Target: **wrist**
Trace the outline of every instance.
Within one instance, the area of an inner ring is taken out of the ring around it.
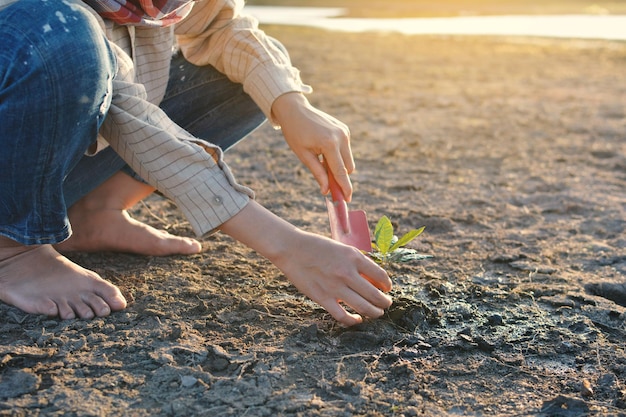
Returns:
[[[240,242],[252,249],[275,264],[287,256],[295,240],[294,237],[303,232],[288,222],[277,216],[256,202],[252,200],[238,213],[221,226],[220,230]]]
[[[291,114],[298,109],[309,105],[307,98],[301,92],[290,92],[282,95],[275,99],[272,105],[271,110],[272,118],[280,124],[284,121],[289,119]]]

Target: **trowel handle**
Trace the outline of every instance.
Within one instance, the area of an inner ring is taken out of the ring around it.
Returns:
[[[336,181],[332,173],[326,164],[330,192],[332,197],[333,202],[344,202],[345,204],[345,199],[342,191],[339,185]]]
[[[337,218],[344,232],[349,234],[350,230],[348,215],[348,210],[343,193],[327,164],[325,160],[323,162],[326,169],[329,183],[329,187],[334,207],[336,212]]]

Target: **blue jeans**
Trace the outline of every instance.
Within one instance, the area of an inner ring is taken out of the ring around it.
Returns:
[[[0,173],[0,234],[26,245],[58,243],[69,237],[70,229],[66,209],[121,169],[133,174],[122,159],[110,148],[90,157],[83,155],[93,142],[110,104],[111,82],[116,70],[115,58],[96,21],[78,0],[74,3],[39,0],[21,0],[0,12]],[[212,67],[196,67],[179,55],[173,58],[168,88],[161,106],[172,120],[196,136],[228,149],[265,121],[265,116],[238,84],[233,83]]]

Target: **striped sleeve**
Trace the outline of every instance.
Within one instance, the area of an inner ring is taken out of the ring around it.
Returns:
[[[237,0],[222,0],[208,1],[198,1],[187,18],[176,25],[175,32],[180,49],[188,60],[197,65],[211,65],[228,76],[233,81],[243,84],[244,89],[259,106],[268,118],[276,125],[271,114],[271,105],[280,95],[290,92],[310,93],[313,89],[302,82],[299,70],[293,67],[287,54],[280,48],[262,31],[258,27],[258,21],[252,17],[240,14],[244,2]]]
[[[134,82],[134,67],[129,58],[122,53],[117,53],[119,69],[113,82],[113,97],[109,111],[100,131],[110,145],[141,177],[176,202],[198,236],[211,232],[240,211],[254,195],[249,188],[237,184],[228,166],[223,162],[222,151],[216,146],[194,137],[176,124],[158,107],[147,100],[148,96],[144,86]]]

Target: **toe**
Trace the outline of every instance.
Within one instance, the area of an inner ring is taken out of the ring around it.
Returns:
[[[99,316],[105,316],[111,313],[111,311],[116,311],[123,310],[127,305],[127,301],[119,289],[111,284],[107,283],[107,288],[97,292],[96,296],[101,302],[96,301],[93,305],[95,313]]]
[[[36,304],[31,308],[24,308],[24,310],[28,312],[32,312],[36,314],[41,314],[46,315],[50,317],[54,317],[59,315],[59,311],[58,307],[56,303],[50,299],[45,299],[41,300],[37,300]]]
[[[111,312],[111,308],[103,298],[98,295],[94,294],[90,294],[89,296],[85,297],[85,301],[93,315],[95,312],[95,316],[102,317],[108,316]]]
[[[92,310],[91,306],[87,304],[82,304],[82,303],[74,307],[74,310],[79,318],[89,320],[94,318],[95,317],[94,310]]]
[[[57,304],[58,308],[58,316],[63,320],[68,320],[76,318],[76,314],[73,308],[66,302],[61,302]]]
[[[202,250],[202,245],[196,240],[184,237],[180,237],[164,232],[162,236],[161,236],[153,242],[153,249],[147,250],[156,256],[179,255],[188,255],[200,253]]]
[[[200,253],[202,250],[202,246],[200,242],[194,239],[186,238],[184,239],[183,240],[183,250],[185,254],[193,254]]]

